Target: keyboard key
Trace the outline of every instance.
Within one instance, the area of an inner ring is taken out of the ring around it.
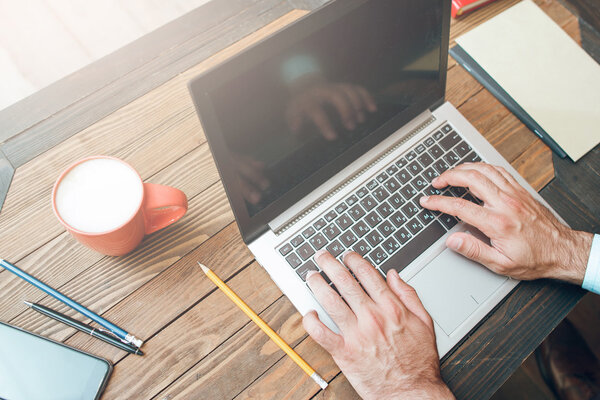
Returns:
[[[306,260],[310,258],[315,252],[313,248],[308,244],[310,243],[306,243],[297,249],[298,256],[299,255],[303,260]]]
[[[467,194],[462,198],[468,201],[472,202],[476,204],[480,204],[480,201],[473,196],[469,193],[467,191]]]
[[[316,233],[316,231],[313,227],[309,227],[303,231],[302,234],[305,238],[309,238],[310,237]]]
[[[421,223],[417,218],[414,218],[408,222],[407,225],[408,230],[413,234],[413,236],[417,234],[419,231],[423,229],[423,225]]]
[[[422,174],[422,176],[429,182],[430,182],[436,177],[440,174],[431,167],[428,167]]]
[[[390,237],[382,243],[381,247],[389,254],[391,255],[392,254],[401,247],[400,245],[394,238]]]
[[[403,245],[407,242],[412,238],[412,233],[408,232],[406,228],[400,228],[394,235],[395,238]]]
[[[326,224],[325,220],[322,217],[313,224],[313,228],[317,230],[317,231],[323,228]]]
[[[440,157],[444,154],[443,150],[436,144],[429,149],[429,152],[434,159],[436,159]]]
[[[396,209],[402,206],[405,202],[404,198],[398,193],[392,195],[388,201]]]
[[[394,223],[395,226],[399,228],[400,227],[404,225],[407,221],[407,219],[401,211],[397,211],[397,212],[393,214],[390,220]]]
[[[356,195],[352,195],[346,199],[346,203],[348,206],[352,206],[353,205],[358,201],[358,197]]]
[[[374,211],[373,211],[366,216],[364,220],[368,223],[371,228],[375,227],[378,224],[382,221],[382,218]]]
[[[319,233],[313,237],[309,240],[315,250],[319,250],[324,247],[327,243],[328,242],[326,238],[320,233]],[[297,251],[300,252],[300,249]]]
[[[461,141],[460,137],[457,132],[452,132],[441,140],[439,143],[444,150],[449,150]]]
[[[339,239],[347,248],[351,246],[353,243],[357,241],[357,237],[356,236],[352,231],[348,230],[341,235]]]
[[[395,230],[395,228],[390,221],[386,220],[378,226],[378,229],[381,234],[385,237],[386,237],[392,234]]]
[[[300,235],[298,235],[289,242],[295,247],[298,247],[303,241],[304,243],[304,238]]]
[[[352,231],[359,237],[363,237],[370,229],[364,221],[360,221],[352,227]]]
[[[387,189],[389,193],[393,193],[394,192],[400,188],[400,184],[394,177],[390,177],[384,184],[385,188]]]
[[[405,169],[402,169],[397,175],[396,173],[396,177],[402,184],[406,184],[408,182],[409,182],[412,177],[409,172]]]
[[[464,157],[471,151],[471,147],[466,142],[462,141],[458,143],[458,144],[454,149],[454,150],[459,157],[459,158],[463,158]]]
[[[357,221],[361,218],[366,214],[365,212],[359,204],[358,204],[348,210],[348,212],[352,218],[356,221]]]
[[[435,140],[431,137],[428,137],[424,142],[427,147],[430,147],[435,144]]]
[[[427,225],[435,219],[435,217],[430,211],[426,210],[422,210],[417,216],[417,217],[425,227]]]
[[[442,190],[434,188],[433,186],[428,186],[427,188],[423,190],[423,193],[428,196],[437,195],[442,195]]]
[[[302,262],[302,260],[294,253],[293,253],[286,257],[286,260],[292,268],[295,268],[299,266]]]
[[[425,153],[418,157],[418,161],[425,167],[429,166],[432,162],[433,164],[433,158],[427,153]]]
[[[385,202],[378,207],[377,208],[377,212],[383,217],[381,218],[386,218],[391,214],[393,213],[394,209],[386,202]]]
[[[280,254],[283,256],[285,256],[290,253],[293,249],[292,245],[289,243],[287,243],[279,249]]]
[[[454,217],[450,215],[446,214],[441,214],[439,218],[439,221],[444,225],[447,230],[449,230],[453,227],[458,223],[458,220]]]
[[[398,167],[394,165],[392,165],[386,169],[386,173],[390,176],[394,175],[397,171],[398,173]]]
[[[376,178],[379,183],[381,183],[385,181],[388,177],[388,175],[384,172],[383,172],[376,177]]]
[[[474,152],[470,152],[462,161],[461,159],[461,163],[468,162],[480,162],[481,160],[481,158]]]
[[[406,159],[403,157],[402,157],[395,163],[398,168],[402,168],[408,163]]]
[[[368,194],[368,189],[365,187],[361,187],[356,193],[356,195],[360,198],[362,198]]]
[[[460,159],[451,149],[446,155],[445,154],[443,158],[448,164],[448,165],[452,166],[458,163]]]
[[[409,184],[407,184],[407,185],[401,188],[400,191],[405,199],[405,200],[409,200],[418,192]]]
[[[434,221],[417,236],[392,256],[381,266],[381,270],[385,273],[390,269],[394,268],[396,271],[400,272],[413,261],[442,236],[446,233],[445,229],[436,221]]]
[[[411,218],[419,212],[419,208],[412,202],[410,202],[402,208],[402,211],[407,218]]]
[[[434,163],[434,167],[439,174],[441,174],[448,169],[449,169],[449,167],[445,161],[440,159]]]
[[[377,204],[377,202],[370,196],[369,196],[359,202],[367,212],[373,209]],[[381,188],[374,189],[376,190],[372,192],[376,198],[378,196],[377,192],[381,190],[384,191],[382,192],[387,194],[384,189],[380,187]]]
[[[322,271],[319,272],[320,274],[326,282],[327,284],[331,284],[331,281],[327,275]]]
[[[340,229],[333,223],[324,228],[323,233],[329,240],[330,241],[334,239],[336,237],[341,233]]]
[[[299,268],[296,271],[303,281],[306,281],[306,278],[309,271],[318,271],[318,270],[315,264],[312,260],[309,260]]]
[[[412,186],[418,191],[420,191],[426,188],[429,184],[429,182],[425,179],[420,176],[417,176],[416,178],[411,181]]]
[[[379,183],[378,183],[376,179],[374,179],[369,182],[368,181],[367,185],[366,185],[369,190],[373,190],[374,188],[378,186]]]
[[[411,151],[407,153],[405,157],[408,162],[413,161],[416,157],[417,156],[415,152],[413,151]]]
[[[449,188],[449,191],[457,197],[461,197],[467,193],[466,189],[462,187],[454,187],[454,186]]]
[[[337,240],[335,240],[335,241],[331,243],[326,247],[327,251],[335,257],[336,257],[341,254],[344,250],[344,246]]]
[[[335,209],[338,214],[342,214],[348,207],[345,203],[339,203],[335,208]]]
[[[369,254],[369,256],[372,260],[375,266],[376,265],[380,265],[388,256],[387,254],[382,248],[378,247]]]
[[[442,131],[445,133],[448,133],[452,131],[452,127],[448,124],[447,124],[442,127]]]
[[[415,147],[415,150],[417,154],[420,154],[424,152],[426,148],[424,144],[419,144],[419,145]]]
[[[371,246],[364,240],[360,240],[360,241],[356,243],[353,247],[353,250],[362,256],[363,256],[368,252],[371,250]]]
[[[423,167],[416,161],[415,161],[408,165],[407,169],[413,176],[417,176],[423,169]]]
[[[383,238],[376,230],[372,230],[374,231],[369,232],[365,238],[369,244],[373,247],[377,246],[383,239]]]
[[[348,215],[345,214],[341,216],[336,220],[337,225],[339,226],[341,230],[345,230],[349,227],[350,227],[353,221],[352,220]]]
[[[324,218],[327,222],[331,222],[332,221],[337,217],[337,213],[333,210],[325,214]]]
[[[443,135],[442,131],[436,131],[433,135],[433,137],[434,139],[439,141],[439,140],[443,138],[444,134]]]
[[[389,193],[382,187],[377,187],[372,193],[375,198],[380,202],[384,201],[389,195]],[[368,209],[366,205],[362,203],[364,207],[367,211],[371,209],[376,205],[374,201],[373,200],[373,205],[369,208]]]

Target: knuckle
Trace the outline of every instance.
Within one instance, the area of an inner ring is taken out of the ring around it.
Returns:
[[[480,253],[479,247],[475,244],[474,243],[470,243],[466,246],[465,251],[465,256],[471,259],[475,259],[479,257]]]

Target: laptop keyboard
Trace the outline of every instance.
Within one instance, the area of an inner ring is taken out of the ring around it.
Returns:
[[[463,188],[453,187],[442,190],[435,189],[431,184],[432,180],[446,170],[465,162],[476,162],[482,160],[448,123],[428,136],[401,157],[387,166],[383,171],[307,226],[302,232],[278,248],[279,253],[305,282],[308,271],[319,271],[326,281],[336,289],[325,274],[318,267],[313,257],[316,251],[324,248],[341,261],[341,255],[347,250],[353,250],[372,263],[383,276],[392,268],[400,272],[459,221],[453,216],[424,209],[419,204],[419,198],[424,195],[440,195],[460,197],[476,203],[482,203]]]

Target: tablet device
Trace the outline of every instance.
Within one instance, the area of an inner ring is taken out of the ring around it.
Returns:
[[[39,399],[50,400],[76,400],[98,399],[104,388],[112,371],[112,366],[109,361],[84,352],[13,326],[0,322],[0,400],[35,400]]]

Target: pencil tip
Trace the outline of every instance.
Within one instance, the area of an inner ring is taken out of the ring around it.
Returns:
[[[22,301],[29,307],[31,307],[33,304],[32,303],[27,301]]]
[[[210,269],[199,262],[198,263],[198,264],[202,269],[204,273],[207,273],[209,270]]]

